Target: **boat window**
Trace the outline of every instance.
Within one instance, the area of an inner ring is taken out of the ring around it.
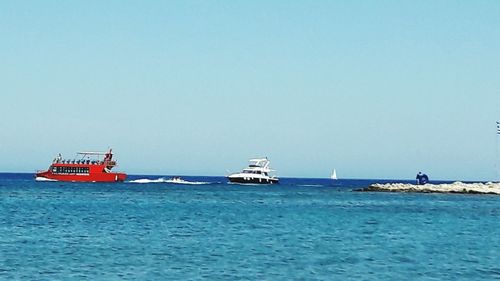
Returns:
[[[87,167],[54,167],[53,170],[54,173],[67,174],[89,174],[89,168]]]

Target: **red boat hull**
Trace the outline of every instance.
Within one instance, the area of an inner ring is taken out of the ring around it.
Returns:
[[[88,164],[52,164],[47,171],[36,172],[36,177],[51,180],[69,182],[123,182],[127,176],[125,173],[106,172],[106,165]]]

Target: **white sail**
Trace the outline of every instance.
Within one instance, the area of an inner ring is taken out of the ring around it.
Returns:
[[[333,180],[337,180],[337,176],[336,171],[334,168],[333,170],[330,178]]]

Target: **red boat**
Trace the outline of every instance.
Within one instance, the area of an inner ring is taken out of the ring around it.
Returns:
[[[54,160],[47,171],[38,171],[36,174],[36,181],[54,181],[77,182],[123,182],[126,178],[126,173],[112,172],[110,171],[118,164],[112,159],[113,155],[111,148],[108,152],[77,152],[78,160],[71,160],[63,159],[60,153]],[[105,158],[100,159],[101,155]]]

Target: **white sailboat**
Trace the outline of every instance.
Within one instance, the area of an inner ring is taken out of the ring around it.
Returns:
[[[332,180],[337,180],[338,179],[337,176],[336,171],[334,168],[330,177]]]

